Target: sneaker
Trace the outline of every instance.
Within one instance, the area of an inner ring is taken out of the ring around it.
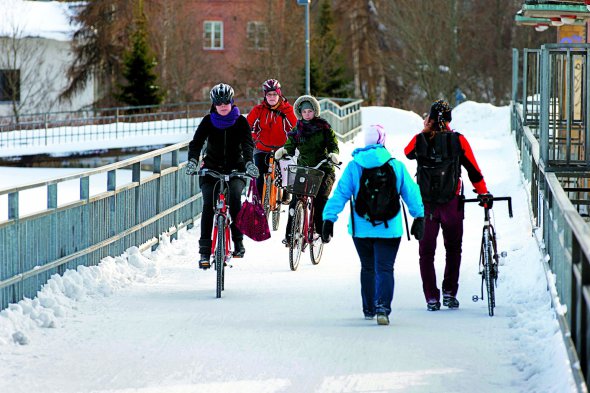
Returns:
[[[388,316],[384,313],[377,313],[376,318],[377,316],[377,324],[380,325],[389,325],[389,320]]]
[[[430,311],[436,311],[440,310],[441,304],[439,301],[429,301],[427,304],[427,310]]]
[[[365,314],[364,317],[365,320],[371,320],[375,319],[375,315],[367,314]]]
[[[199,268],[205,270],[210,268],[211,267],[210,260],[210,255],[205,254],[201,254],[199,262]]]
[[[455,309],[459,308],[459,301],[455,298],[457,297],[452,296],[448,295],[450,296],[444,296],[443,299],[443,305],[451,309]]]
[[[235,250],[233,252],[232,256],[235,258],[243,258],[245,254],[245,248],[242,240],[237,240],[235,241],[234,242],[234,246]]]

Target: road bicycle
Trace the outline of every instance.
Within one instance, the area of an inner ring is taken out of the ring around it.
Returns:
[[[216,298],[221,298],[221,293],[224,289],[225,267],[230,266],[229,262],[232,256],[232,243],[230,231],[231,218],[226,201],[226,194],[228,191],[228,182],[233,178],[240,178],[244,180],[253,178],[245,173],[234,171],[229,174],[225,174],[209,169],[203,168],[196,173],[200,176],[210,176],[219,180],[213,188],[215,195],[215,190],[219,185],[219,193],[216,201],[214,205],[215,210],[211,254],[215,266],[217,282],[216,289]]]
[[[291,231],[288,244],[289,248],[289,261],[291,270],[295,271],[298,267],[301,255],[309,244],[310,248],[310,256],[312,264],[317,265],[320,261],[323,250],[323,243],[319,234],[314,231],[314,208],[313,201],[319,190],[324,176],[324,172],[318,168],[323,164],[326,163],[339,168],[339,166],[328,159],[324,159],[314,167],[310,167],[294,165],[289,166],[287,172],[287,183],[286,190],[293,194],[293,198],[297,198],[297,202],[292,212],[289,208],[289,214],[293,215]]]
[[[495,290],[497,286],[497,282],[499,271],[499,260],[507,256],[507,252],[502,252],[498,255],[497,246],[496,231],[491,222],[490,208],[484,206],[484,222],[482,234],[482,239],[480,251],[479,268],[479,273],[482,277],[481,290],[481,296],[475,295],[472,298],[473,301],[484,300],[484,284],[485,284],[488,306],[489,317],[494,315],[495,301]],[[508,204],[509,217],[513,217],[511,197],[490,197],[493,203],[500,201],[506,201]],[[475,199],[465,199],[464,203],[481,202],[476,197]]]
[[[283,192],[282,188],[278,187],[276,183],[277,179],[276,173],[281,170],[276,163],[274,155],[276,150],[283,146],[277,146],[267,145],[260,141],[256,141],[266,147],[271,149],[269,156],[268,169],[264,176],[262,195],[262,204],[267,220],[271,214],[272,216],[272,230],[274,231],[278,230],[279,226]]]

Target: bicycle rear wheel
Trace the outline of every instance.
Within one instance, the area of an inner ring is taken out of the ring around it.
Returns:
[[[291,270],[295,271],[298,267],[302,251],[304,239],[303,234],[304,219],[303,215],[304,213],[304,209],[303,202],[299,201],[296,205],[292,222],[291,234],[291,238],[289,246],[289,261]]]
[[[215,253],[215,266],[217,275],[216,298],[220,298],[222,292],[224,288],[224,274],[226,253],[225,244],[225,219],[222,215],[218,215],[216,220],[217,230],[217,235]]]
[[[276,209],[272,211],[272,229],[273,231],[277,231],[279,227],[280,219],[280,215],[281,211],[280,208],[280,204]]]
[[[493,262],[494,264],[493,255],[493,249],[492,242],[490,236],[489,229],[486,228],[484,231],[483,264],[483,274],[486,286],[488,306],[488,310],[489,316],[494,316],[495,298],[495,289],[494,287],[495,283]]]

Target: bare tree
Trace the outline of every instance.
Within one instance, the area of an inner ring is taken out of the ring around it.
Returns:
[[[260,87],[263,81],[270,78],[276,78],[281,82],[283,93],[294,96],[304,93],[300,84],[301,77],[304,66],[304,26],[303,7],[299,6],[293,1],[278,2],[274,0],[263,0],[262,5],[261,20],[262,24],[259,31],[255,32],[259,38],[264,37],[264,41],[258,41],[253,35],[246,37],[243,45],[249,48],[247,56],[239,60],[235,73],[241,76],[236,82],[239,88],[249,90],[255,98],[260,96]]]
[[[8,33],[0,39],[0,69],[3,75],[3,95],[6,95],[11,104],[11,110],[17,121],[22,113],[29,112],[41,112],[48,111],[56,104],[56,98],[51,96],[58,70],[46,64],[46,47],[43,43],[44,39],[27,37],[26,28],[16,17],[18,11],[19,4],[15,3],[8,15],[4,15]]]
[[[203,47],[202,36],[195,33],[194,21],[196,17],[193,13],[195,9],[187,6],[187,2],[182,0],[168,0],[166,1],[154,1],[146,3],[146,9],[152,46],[159,60],[158,69],[162,85],[169,102],[181,102],[201,100],[202,96],[200,89],[202,81],[216,78],[215,63],[211,56],[196,56],[195,51]]]

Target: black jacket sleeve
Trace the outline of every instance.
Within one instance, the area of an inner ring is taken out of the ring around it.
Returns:
[[[200,158],[200,154],[204,144],[209,134],[211,127],[210,115],[206,115],[199,124],[196,130],[192,140],[188,146],[188,158],[189,160],[193,158],[198,161]]]

